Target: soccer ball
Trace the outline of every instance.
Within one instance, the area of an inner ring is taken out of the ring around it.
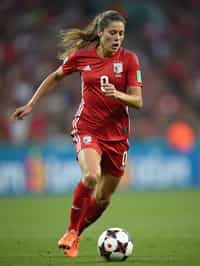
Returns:
[[[99,237],[97,245],[97,249],[100,256],[104,257],[106,260],[111,261],[121,261],[125,260],[132,254],[133,250],[133,241],[127,231],[121,228],[109,228],[103,232]]]

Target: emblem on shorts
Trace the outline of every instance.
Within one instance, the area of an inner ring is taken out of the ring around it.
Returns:
[[[86,65],[83,69],[85,71],[91,71],[91,69],[90,65]]]
[[[113,63],[113,67],[114,73],[119,74],[123,72],[123,66],[122,62],[117,62],[119,63]]]
[[[92,140],[92,137],[88,135],[89,136],[85,136],[83,137],[83,141],[85,144],[89,144]]]

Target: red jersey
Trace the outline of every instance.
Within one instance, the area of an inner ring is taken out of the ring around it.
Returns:
[[[105,95],[102,84],[107,83],[112,83],[118,91],[126,92],[128,86],[142,86],[139,62],[137,57],[134,53],[122,48],[117,51],[112,57],[102,58],[97,54],[95,46],[90,48],[78,50],[65,59],[62,66],[63,73],[66,75],[73,72],[80,72],[82,81],[82,99],[78,109],[73,120],[72,127],[72,134],[81,133],[85,133],[94,135],[100,139],[113,141],[127,139],[129,134],[129,118],[127,106],[118,100]]]

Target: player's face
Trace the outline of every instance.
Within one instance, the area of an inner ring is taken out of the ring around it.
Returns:
[[[119,49],[121,46],[124,39],[125,29],[124,23],[120,21],[112,21],[114,22],[110,22],[109,24],[103,31],[99,33],[100,43],[101,50],[103,51],[104,56],[107,56],[115,54]]]

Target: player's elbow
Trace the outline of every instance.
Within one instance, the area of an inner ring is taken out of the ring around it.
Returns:
[[[143,102],[141,98],[138,102],[138,109],[142,108],[143,106]]]
[[[143,107],[143,103],[142,99],[138,99],[138,100],[133,102],[132,107],[137,108],[135,109],[139,109]]]

